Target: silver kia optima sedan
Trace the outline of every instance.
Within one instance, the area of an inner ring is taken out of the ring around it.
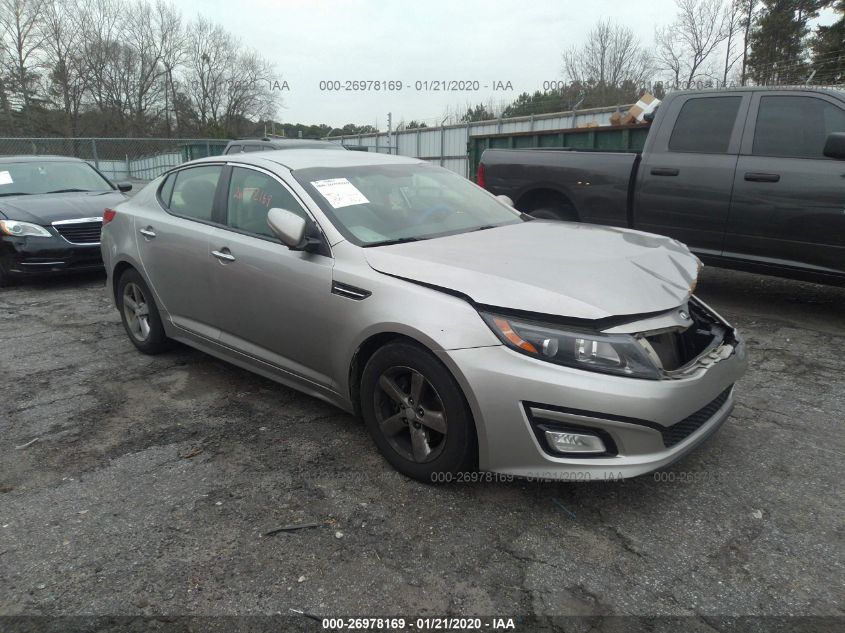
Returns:
[[[745,348],[737,332],[712,309],[692,295],[700,263],[683,245],[671,239],[629,230],[531,219],[457,174],[415,159],[366,153],[296,149],[210,158],[185,164],[150,183],[137,196],[105,212],[101,246],[112,294],[130,340],[142,353],[159,353],[174,339],[361,415],[379,450],[398,471],[423,481],[442,481],[477,469],[510,475],[558,479],[613,479],[636,476],[668,465],[701,443],[723,423],[733,408],[733,385],[746,369]]]

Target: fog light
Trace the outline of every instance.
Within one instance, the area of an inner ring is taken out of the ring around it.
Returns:
[[[546,430],[545,435],[547,442],[552,449],[560,452],[571,453],[605,453],[606,449],[602,439],[597,436],[589,434],[564,431],[556,431]]]

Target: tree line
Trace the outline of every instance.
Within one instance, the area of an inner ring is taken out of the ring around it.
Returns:
[[[373,126],[350,123],[339,129],[326,125],[281,124],[272,122],[282,102],[282,85],[273,63],[242,43],[221,26],[201,17],[187,21],[169,0],[0,0],[0,136],[232,137],[258,135],[271,129],[287,136],[319,137],[377,131]],[[845,84],[845,0],[676,0],[677,10],[673,22],[655,29],[652,41],[642,42],[628,27],[608,19],[597,22],[581,45],[568,47],[562,55],[560,84],[551,89],[523,93],[511,102],[470,104],[449,108],[441,119],[447,124],[632,103],[647,89],[660,98],[668,90],[689,87],[759,84]],[[834,9],[838,19],[829,26],[812,26],[823,9]],[[417,120],[399,124],[403,129],[426,128],[427,123]]]
[[[725,86],[812,84],[845,85],[845,0],[676,0],[676,17],[670,24],[656,28],[652,41],[644,44],[631,29],[610,19],[599,21],[589,32],[584,43],[567,49],[562,56],[562,85],[550,90],[521,93],[513,102],[471,104],[448,112],[448,120],[456,123],[633,103],[647,90],[660,99],[668,90]],[[825,8],[832,8],[838,17],[830,26],[810,26]]]
[[[226,29],[200,16],[188,21],[169,0],[0,0],[0,135],[12,136],[225,137],[258,134],[281,106],[283,81],[277,77],[273,63],[244,45]],[[331,126],[288,126],[291,133],[329,133]],[[350,133],[372,129],[351,124],[344,129]]]

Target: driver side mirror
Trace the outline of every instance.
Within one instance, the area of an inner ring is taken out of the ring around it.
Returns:
[[[843,160],[845,157],[845,133],[840,132],[838,133],[832,133],[827,137],[823,152],[824,156],[831,158]]]
[[[123,181],[125,182],[120,182],[116,184],[117,188],[120,192],[126,193],[132,190],[133,186],[132,183]]]
[[[496,199],[510,207],[514,208],[514,203],[512,199],[508,196],[506,195],[498,195],[497,194]]]

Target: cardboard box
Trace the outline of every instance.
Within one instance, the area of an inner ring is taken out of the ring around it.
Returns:
[[[621,120],[621,124],[631,124],[645,121],[644,116],[655,111],[661,101],[649,93],[644,93],[635,105],[631,107],[625,116]]]

